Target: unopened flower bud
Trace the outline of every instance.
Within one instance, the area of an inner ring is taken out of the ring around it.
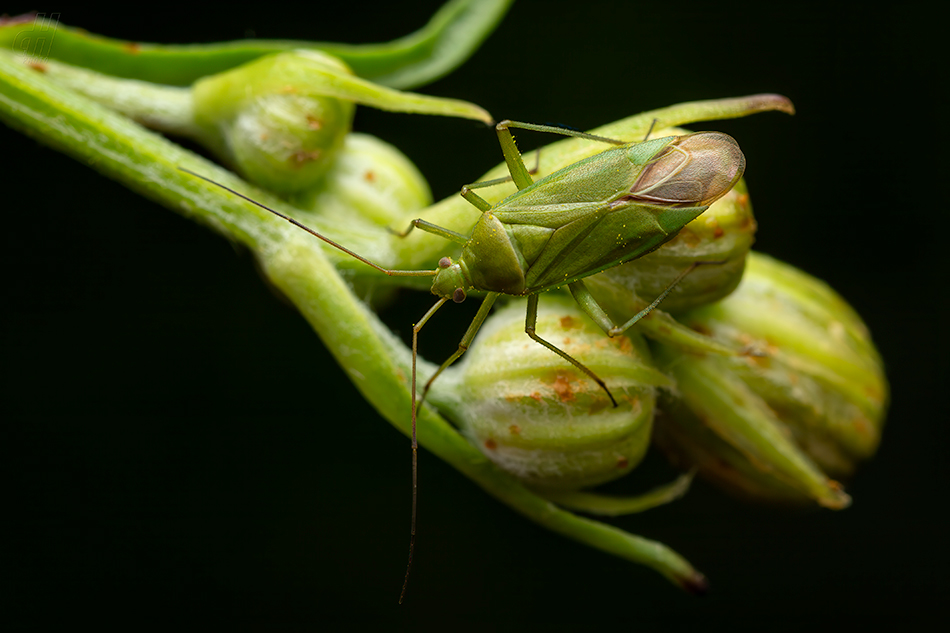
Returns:
[[[248,179],[281,194],[292,195],[307,191],[314,187],[332,163],[350,129],[356,103],[392,111],[464,117],[490,122],[492,118],[488,112],[471,103],[398,91],[355,77],[344,63],[335,57],[312,50],[296,50],[266,56],[232,70],[201,79],[193,85],[194,122],[203,130],[202,140],[212,145],[218,153],[231,160]]]
[[[338,221],[341,234],[350,239],[350,233],[386,227],[402,226],[411,215],[417,214],[431,203],[431,193],[427,182],[412,162],[395,147],[373,136],[354,132],[348,135],[327,175],[326,181],[323,186],[296,196],[294,200],[295,206],[304,210],[317,212],[327,222]],[[353,260],[348,257],[343,261]]]
[[[322,72],[349,73],[345,65],[334,57],[313,51],[292,51],[264,57],[226,72],[200,80],[194,85],[193,94],[196,123],[205,129],[213,144],[250,180],[274,191],[292,193],[312,187],[331,164],[351,126],[355,106],[353,102],[328,96],[320,84]]]
[[[756,225],[745,183],[741,179],[731,190],[680,231],[678,235],[655,251],[626,264],[612,268],[584,280],[587,286],[602,305],[620,315],[632,315],[660,294],[689,266],[697,262],[703,263],[683,278],[659,306],[666,312],[678,312],[719,300],[734,290],[741,280],[747,255],[754,240]]]
[[[676,379],[677,389],[662,399],[663,416],[657,427],[657,443],[678,462],[699,467],[701,474],[728,489],[757,499],[797,502],[812,500],[827,507],[844,508],[850,500],[836,480],[850,476],[859,462],[872,456],[879,443],[888,393],[881,360],[862,321],[846,302],[824,283],[772,258],[752,253],[749,258],[746,274],[736,291],[722,301],[681,314],[678,318],[690,327],[725,342],[744,347],[749,353],[733,356],[692,356],[667,346],[658,346],[657,361]]]
[[[537,327],[538,335],[571,355],[602,378],[619,404],[615,409],[604,391],[587,375],[525,335],[523,303],[517,302],[493,314],[483,326],[474,344],[454,371],[435,382],[431,398],[494,463],[536,488],[573,489],[601,484],[627,474],[642,458],[650,442],[656,387],[670,385],[669,380],[653,366],[646,343],[638,334],[609,338],[567,298],[551,292],[541,296]]]

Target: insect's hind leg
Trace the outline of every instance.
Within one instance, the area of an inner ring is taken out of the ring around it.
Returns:
[[[539,295],[536,294],[528,296],[525,331],[528,336],[551,351],[557,354],[583,372],[598,384],[604,391],[610,399],[614,407],[618,406],[614,397],[602,379],[582,363],[554,345],[540,337],[536,332],[536,326],[538,309]]]
[[[582,280],[575,281],[568,286],[575,300],[585,313],[610,337],[618,336],[627,330],[655,309],[680,281],[703,262],[694,262],[675,278],[660,294],[655,300],[620,326],[614,324],[604,310],[596,300]]]
[[[730,345],[704,335],[681,324],[668,315],[661,313],[656,319],[643,321],[643,317],[652,313],[662,301],[684,277],[701,265],[712,265],[724,263],[715,261],[709,262],[699,261],[692,264],[676,277],[656,299],[623,324],[618,326],[611,319],[590,292],[583,280],[578,280],[568,285],[575,300],[584,312],[610,337],[618,336],[637,323],[647,324],[642,327],[642,334],[694,354],[716,354],[728,356],[751,354],[750,350]]]

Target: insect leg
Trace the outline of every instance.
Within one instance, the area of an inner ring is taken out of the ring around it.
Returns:
[[[675,278],[660,294],[653,302],[637,313],[623,325],[616,326],[593,296],[581,279],[569,284],[569,288],[575,300],[582,309],[608,336],[613,337],[620,335],[656,308],[682,279],[700,265],[700,262],[694,262]]]
[[[496,125],[496,130],[502,127],[523,129],[535,131],[552,133],[580,138],[617,145],[623,145],[628,144],[624,141],[591,134],[571,129],[557,126],[536,124],[507,120]]]
[[[419,399],[419,406],[423,402],[431,386],[436,379],[442,372],[459,358],[469,347],[476,334],[486,319],[490,310],[499,293],[488,293],[459,344],[458,348],[439,368],[429,379],[426,383]]]
[[[418,333],[435,312],[446,302],[446,298],[440,299],[413,327],[412,352],[412,377],[411,381],[412,399],[412,493],[411,530],[409,553],[405,578],[399,600],[401,605],[405,595],[413,558],[416,530],[417,504],[418,495],[417,488],[418,443],[416,432],[416,424],[417,412],[423,401],[431,385],[438,376],[467,350],[478,330],[485,320],[498,294],[489,292],[459,345],[458,349],[450,358],[446,360],[427,382],[420,397],[416,396]]]
[[[531,185],[533,181],[520,153],[509,128],[517,128],[535,131],[554,133],[618,145],[625,145],[623,141],[617,140],[553,126],[541,125],[506,120],[496,124],[496,130],[508,168],[512,178],[519,190]]]
[[[475,189],[484,188],[510,182],[514,179],[510,175],[507,176],[469,184],[463,186],[460,193],[468,201],[483,212],[489,210],[492,205],[472,191]],[[536,174],[539,170],[540,166],[540,148],[536,152],[535,166],[527,172],[532,175]]]
[[[399,603],[403,603],[413,559],[416,530],[418,487],[418,444],[416,428],[417,410],[418,406],[416,392],[418,333],[425,324],[448,299],[442,297],[413,327],[412,350],[411,381],[411,437],[412,459],[412,490],[411,513],[411,533],[406,573],[399,599]]]
[[[653,118],[653,119],[644,137],[642,143],[648,140],[650,136],[658,122],[658,118]]]
[[[426,232],[437,235],[453,242],[464,244],[469,240],[468,236],[461,234],[431,223],[422,219],[415,219],[410,224],[405,231],[397,231],[391,228],[387,228],[391,233],[399,237],[406,237],[415,227]]]
[[[505,160],[509,170],[512,179],[519,190],[523,189],[531,185],[533,181],[526,167],[509,128],[513,122],[509,121],[503,121],[496,125],[496,130]]]
[[[506,183],[511,182],[513,179],[511,175],[464,185],[461,190],[461,196],[482,211],[488,211],[492,205],[473,192],[474,189],[484,188]],[[536,155],[535,166],[527,172],[533,175],[539,171],[540,165],[540,148],[535,153]]]
[[[745,355],[754,355],[753,350],[728,344],[695,331],[681,324],[668,314],[661,312],[654,313],[654,319],[642,320],[645,312],[656,307],[665,294],[654,301],[651,307],[637,313],[634,318],[622,326],[616,326],[589,292],[585,284],[577,282],[569,286],[576,301],[586,314],[609,336],[614,336],[625,331],[635,324],[639,322],[642,334],[650,338],[678,348],[688,353],[699,354],[714,354],[726,356]],[[719,263],[717,262],[696,262],[696,266],[706,263]]]
[[[603,389],[610,399],[614,407],[617,407],[617,402],[603,380],[599,377],[590,369],[564,351],[545,340],[536,334],[536,327],[539,295],[534,294],[528,296],[525,331],[528,336],[551,351],[557,354],[585,373]]]
[[[473,184],[463,186],[461,190],[461,196],[478,209],[483,212],[490,210],[492,205],[481,197],[474,193],[473,188],[477,188],[479,186],[489,186],[482,183],[475,183]],[[493,184],[498,184],[494,181],[485,181],[486,183]]]

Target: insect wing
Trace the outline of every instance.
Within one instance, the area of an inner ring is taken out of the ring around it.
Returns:
[[[668,145],[665,150],[649,162],[630,191],[634,199],[649,203],[673,207],[708,206],[729,191],[744,173],[745,159],[736,141],[726,134],[715,132],[703,132],[680,137]]]
[[[625,202],[620,208],[598,209],[583,221],[578,221],[556,230],[546,246],[525,273],[528,291],[535,292],[569,283],[642,256],[654,250],[676,235],[681,228],[704,212],[708,206],[670,208],[653,204]]]
[[[625,148],[613,148],[589,157],[553,173],[508,197],[492,209],[495,216],[507,225],[527,225],[558,229],[590,214],[592,209],[605,206],[621,192],[626,192],[636,181],[638,173],[631,169]]]
[[[744,172],[745,159],[736,142],[729,135],[713,132],[703,132],[684,136],[659,139],[626,147],[627,169],[613,163],[599,165],[609,173],[626,173],[629,180],[621,186],[616,178],[606,178],[615,189],[609,204],[590,204],[584,217],[571,220],[555,230],[548,241],[529,264],[525,275],[528,291],[537,291],[571,282],[619,264],[636,259],[654,250],[676,235],[680,229],[705,211],[709,205],[731,189]]]
[[[611,209],[611,202],[620,194],[625,194],[635,182],[640,169],[632,169],[623,147],[605,151],[556,172],[517,192],[494,207],[491,212],[504,226],[520,256],[525,274],[525,288],[528,293],[539,289],[537,276],[559,263],[584,272],[602,259],[603,249],[592,251],[586,247],[580,251],[575,251],[571,244],[581,243]],[[552,283],[545,283],[545,287],[566,283],[564,277],[557,273]]]

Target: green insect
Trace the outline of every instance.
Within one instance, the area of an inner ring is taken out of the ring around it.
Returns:
[[[470,235],[463,235],[418,219],[399,235],[405,236],[415,227],[463,245],[457,261],[443,256],[436,270],[408,271],[386,269],[292,219],[222,185],[227,190],[271,212],[368,265],[390,276],[433,276],[432,292],[440,298],[413,327],[412,352],[412,428],[413,480],[412,523],[407,578],[414,548],[417,493],[417,462],[416,411],[435,378],[467,350],[499,294],[527,297],[526,334],[594,379],[616,407],[616,401],[601,378],[582,363],[535,333],[540,292],[567,285],[581,308],[611,337],[620,335],[659,304],[691,267],[687,268],[656,300],[621,326],[614,324],[586,287],[582,278],[641,257],[662,245],[733,187],[744,172],[745,159],[735,140],[723,133],[705,132],[628,143],[555,127],[505,121],[496,126],[510,177],[464,186],[460,194],[482,212]],[[418,332],[446,301],[462,302],[471,290],[488,292],[458,347],[427,382],[419,399],[416,395],[416,365]],[[562,169],[534,182],[515,144],[510,127],[561,134],[618,145]],[[493,206],[472,191],[477,188],[495,185],[512,179],[519,191]]]

